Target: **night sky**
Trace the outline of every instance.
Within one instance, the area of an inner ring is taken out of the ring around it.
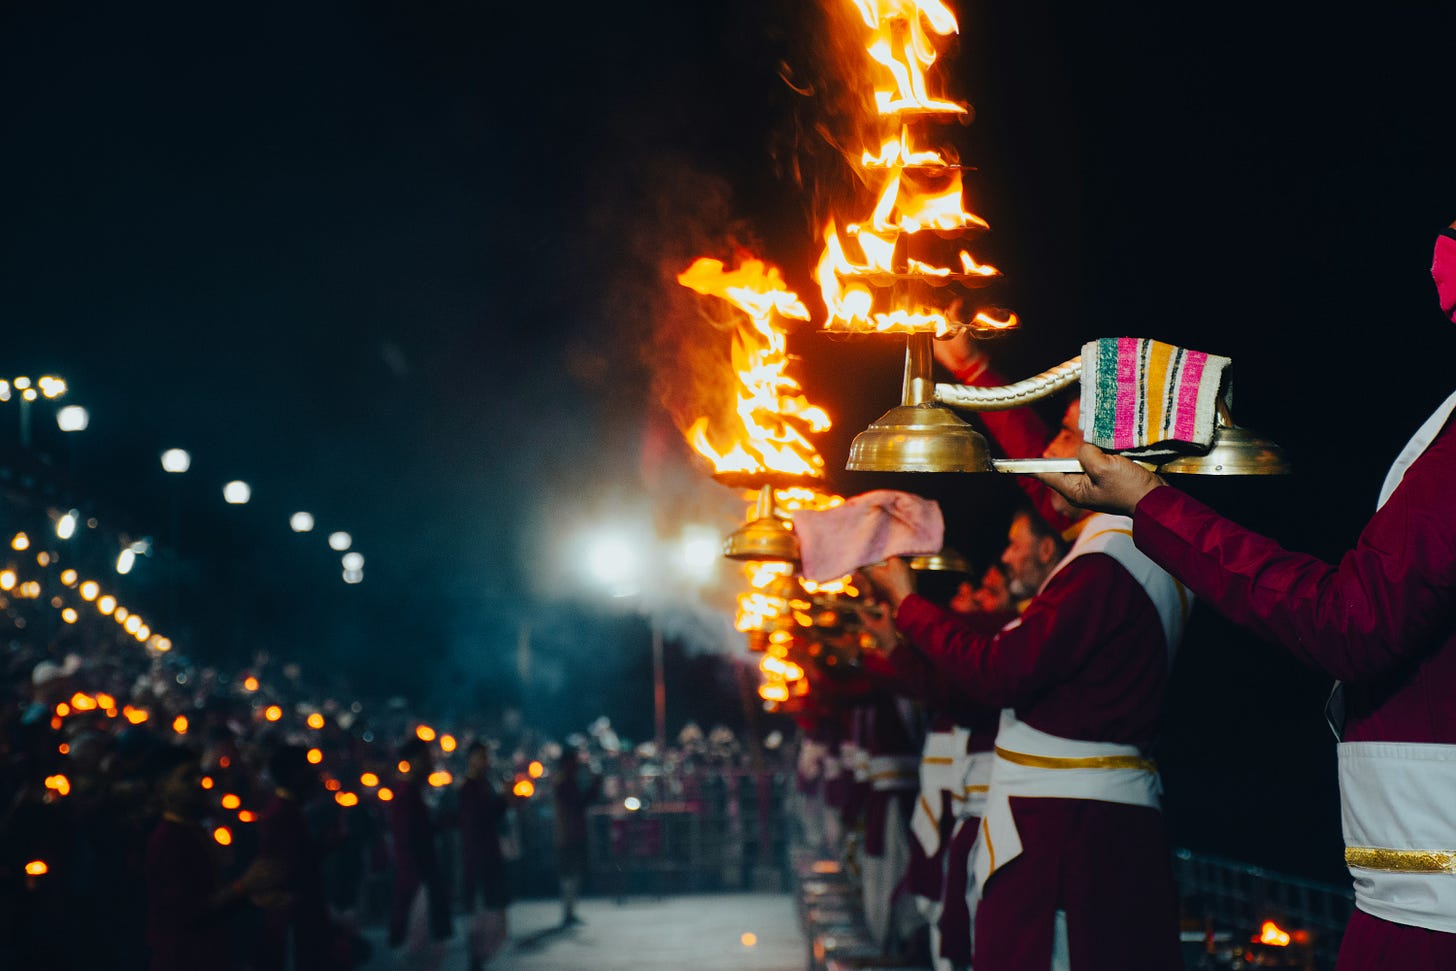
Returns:
[[[0,6],[0,306],[6,374],[62,373],[93,425],[67,442],[37,409],[35,455],[19,455],[14,401],[0,407],[0,444],[18,468],[43,458],[108,526],[167,542],[175,510],[183,596],[175,637],[192,654],[235,666],[263,647],[353,691],[406,694],[451,710],[516,702],[576,726],[602,710],[644,735],[646,624],[628,608],[610,611],[568,581],[580,552],[566,526],[643,511],[666,536],[681,510],[732,515],[733,497],[695,474],[653,399],[662,316],[683,305],[670,276],[696,255],[748,242],[806,294],[830,152],[812,134],[815,108],[779,78],[813,79],[815,7],[758,1],[736,4],[259,3],[228,10],[174,2],[115,5],[11,3]],[[1291,481],[1196,481],[1189,488],[1290,546],[1333,558],[1353,542],[1398,447],[1450,389],[1456,330],[1441,319],[1427,271],[1434,234],[1456,216],[1449,53],[1456,13],[1445,4],[1388,5],[1353,18],[1310,6],[982,2],[957,4],[963,30],[950,88],[977,105],[976,123],[948,133],[972,165],[969,200],[994,226],[985,250],[1008,276],[1003,301],[1021,313],[1024,330],[993,349],[1001,371],[1019,378],[1069,358],[1092,336],[1148,335],[1234,358],[1235,418],[1284,444],[1298,468]],[[1327,683],[1200,609],[1177,666],[1162,759],[1175,838],[1207,850],[1326,878],[1339,875],[1333,748],[1320,716]],[[893,339],[830,340],[804,329],[793,337],[805,388],[837,421],[820,443],[840,493],[890,484],[942,500],[952,539],[980,560],[995,555],[1015,488],[996,477],[873,477],[840,473],[850,438],[897,399],[900,353]],[[738,704],[682,647],[675,637],[671,722]],[[367,581],[347,588],[321,535],[293,536],[285,520],[298,507],[355,535]],[[549,698],[523,696],[514,682],[518,631],[527,625]],[[142,603],[162,597],[160,554],[119,585]],[[171,444],[193,450],[194,470],[168,483],[155,457]],[[218,489],[233,476],[254,484],[253,505],[224,508]]]

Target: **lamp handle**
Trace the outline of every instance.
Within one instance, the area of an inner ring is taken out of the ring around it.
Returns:
[[[935,400],[950,407],[974,412],[1010,410],[1050,396],[1079,380],[1083,371],[1080,355],[1028,379],[1001,386],[987,387],[942,383],[935,384]]]

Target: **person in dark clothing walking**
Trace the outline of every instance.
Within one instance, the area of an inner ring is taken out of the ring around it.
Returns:
[[[575,913],[575,906],[589,859],[587,808],[596,799],[601,783],[600,777],[592,777],[584,783],[579,779],[580,753],[570,748],[560,758],[553,793],[555,824],[554,837],[563,908],[562,926],[582,923]]]

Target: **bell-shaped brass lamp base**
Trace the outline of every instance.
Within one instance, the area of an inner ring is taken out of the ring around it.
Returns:
[[[931,369],[930,334],[914,334],[908,339],[901,405],[891,409],[854,439],[846,466],[850,471],[896,472],[994,472],[985,438],[947,408],[935,403]]]
[[[931,404],[919,404],[894,407],[857,436],[852,443],[846,468],[853,471],[896,472],[987,472],[994,471],[986,439],[947,408]]]
[[[915,572],[941,572],[970,574],[969,562],[957,551],[947,546],[935,553],[915,556],[909,559],[909,567]]]
[[[1277,444],[1233,423],[1230,411],[1225,401],[1219,401],[1213,441],[1207,454],[1181,456],[1161,465],[1158,472],[1172,474],[1223,475],[1287,475],[1293,472],[1286,454]]]
[[[725,539],[723,549],[724,556],[734,560],[798,563],[800,556],[798,541],[789,522],[777,515],[774,506],[774,487],[766,483],[761,489],[753,519],[733,532]]]
[[[1159,472],[1170,474],[1230,475],[1289,475],[1292,470],[1285,453],[1278,445],[1246,429],[1238,427],[1220,427],[1216,431],[1213,443],[1207,454],[1182,456],[1160,466]]]

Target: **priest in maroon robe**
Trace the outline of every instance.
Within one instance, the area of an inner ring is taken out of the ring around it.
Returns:
[[[1172,657],[1189,605],[1180,587],[1132,548],[1126,519],[1088,516],[1041,490],[1039,505],[1068,523],[1077,543],[1064,560],[1058,556],[1058,535],[1030,511],[1015,517],[1003,562],[1020,595],[1035,594],[1019,621],[993,634],[977,633],[914,592],[912,573],[900,558],[866,571],[894,609],[896,626],[959,692],[975,704],[1005,709],[977,856],[982,895],[976,920],[974,964],[978,971],[1050,966],[1054,952],[1070,959],[1071,967],[1161,971],[1179,966],[1176,900],[1155,767],[1148,758],[1156,736]],[[1076,401],[1044,455],[1065,458],[1081,444]],[[1006,742],[1008,729],[1021,747]]]
[[[1456,969],[1456,755],[1456,442],[1454,393],[1411,439],[1385,480],[1375,514],[1337,566],[1284,549],[1272,540],[1238,526],[1125,458],[1106,455],[1089,444],[1078,453],[1086,475],[1047,475],[1043,479],[1079,505],[1132,515],[1136,545],[1230,618],[1283,645],[1299,658],[1339,680],[1340,781],[1347,864],[1354,880],[1357,903],[1342,944],[1336,971]],[[1443,310],[1456,322],[1456,228],[1455,224],[1438,238],[1433,268]]]

